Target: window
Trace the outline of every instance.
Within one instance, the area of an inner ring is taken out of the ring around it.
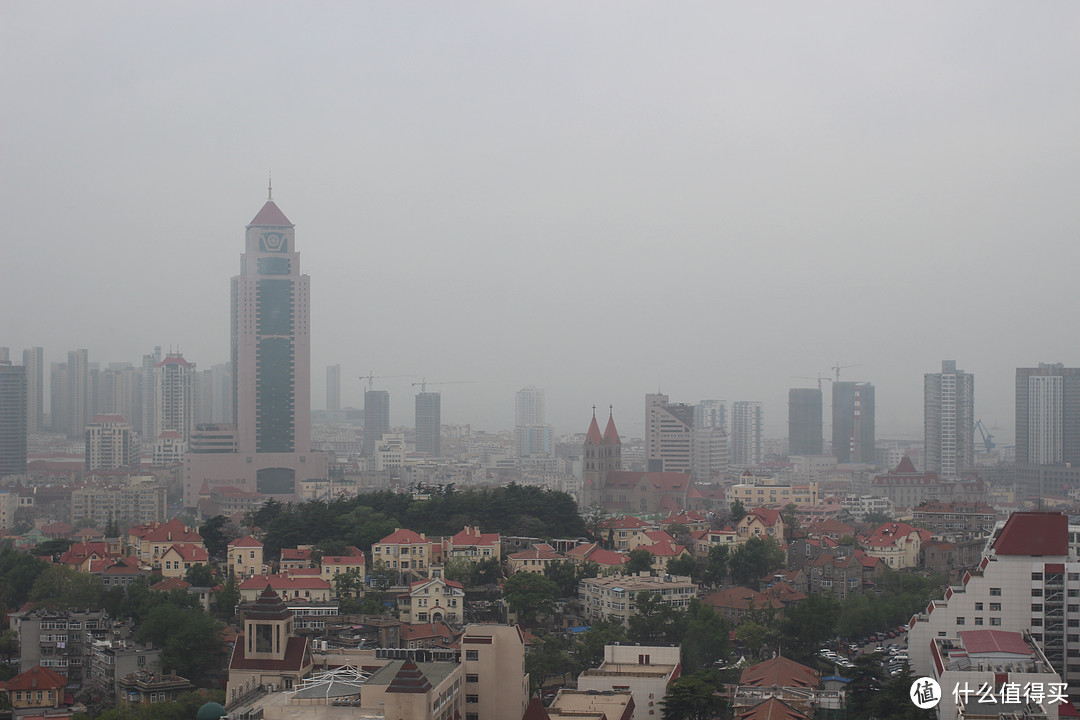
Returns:
[[[466,679],[465,677],[466,682],[470,683],[474,683],[478,682],[478,674],[472,673],[466,675]]]
[[[1002,588],[997,588],[991,587],[989,592],[990,596],[998,597],[1002,596]]]
[[[1001,611],[1001,603],[990,603],[990,611],[993,612],[997,612]]]
[[[476,713],[466,713],[466,720],[479,720],[479,715]]]
[[[1032,604],[1031,607],[1031,611],[1034,612],[1042,612],[1043,608],[1042,604]]]
[[[965,625],[965,617],[957,617],[956,620],[956,625]]]
[[[465,698],[466,704],[478,704],[478,694],[466,694]]]
[[[974,625],[978,626],[982,626],[984,624],[983,621],[983,617],[975,617],[974,620]]]
[[[976,602],[975,605],[975,610],[978,611],[982,611],[983,609],[983,603],[981,602]]]
[[[478,650],[466,650],[466,661],[478,661]]]
[[[1071,581],[1080,581],[1080,573],[1068,573],[1068,580]]]
[[[1080,590],[1074,589],[1070,589],[1066,592],[1068,597],[1073,598],[1080,597]]]
[[[990,625],[993,626],[1001,626],[1001,618],[994,617],[990,619]]]
[[[1042,618],[1031,618],[1030,622],[1033,627],[1040,627],[1044,624]]]
[[[1039,581],[1043,580],[1043,574],[1040,572],[1032,572],[1031,575],[1031,579],[1035,581]]]
[[[1042,589],[1032,589],[1031,592],[1031,596],[1034,597],[1042,597],[1043,593]]]
[[[1070,619],[1066,621],[1068,627],[1075,628],[1080,627],[1080,619]]]

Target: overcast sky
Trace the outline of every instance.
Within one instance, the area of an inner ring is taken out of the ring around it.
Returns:
[[[513,425],[513,392],[529,384],[546,388],[549,419],[560,433],[586,430],[591,405],[613,405],[623,434],[643,434],[644,394],[660,389],[678,403],[713,398],[764,401],[768,436],[786,436],[786,392],[840,362],[842,378],[876,384],[878,436],[922,437],[922,377],[948,358],[976,376],[976,414],[1003,438],[1012,438],[1014,368],[1044,361],[1080,365],[1077,312],[1080,302],[1080,5],[1074,2],[826,3],[446,2],[7,2],[0,5],[0,200],[7,233],[0,270],[1,346],[44,346],[47,363],[64,360],[69,349],[88,347],[92,362],[138,361],[156,345],[177,347],[202,369],[228,359],[229,278],[238,273],[244,228],[266,200],[267,173],[273,171],[275,200],[296,226],[297,247],[312,285],[312,408],[324,407],[324,366],[341,363],[346,404],[362,406],[360,374],[413,374],[434,381],[476,381],[443,387],[443,421],[494,430]],[[375,382],[392,393],[392,422],[411,424],[413,389],[406,378]]]

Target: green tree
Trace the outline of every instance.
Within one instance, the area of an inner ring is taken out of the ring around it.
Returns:
[[[0,653],[9,664],[13,656],[19,655],[20,651],[20,643],[18,631],[8,629],[0,633]]]
[[[830,596],[819,594],[813,594],[786,609],[784,617],[780,623],[782,635],[785,639],[784,652],[789,656],[808,658],[813,655],[822,643],[835,636],[840,610],[837,601]]]
[[[517,614],[523,625],[533,625],[539,616],[552,614],[553,610],[553,603],[559,596],[559,587],[555,582],[539,574],[519,572],[512,575],[504,582],[503,592],[510,610]]]
[[[0,541],[0,608],[17,609],[28,600],[32,587],[40,574],[45,570],[48,564],[29,553],[14,549],[10,540]]]
[[[50,565],[36,578],[30,593],[30,599],[41,606],[62,610],[99,607],[104,593],[104,586],[98,577],[77,571],[64,565]]]
[[[194,587],[213,587],[215,583],[213,573],[209,566],[200,563],[196,563],[189,568],[185,574],[185,581]]]
[[[738,523],[747,513],[746,507],[740,499],[736,499],[730,503],[730,512],[733,523]]]
[[[229,619],[234,616],[236,606],[240,603],[241,593],[239,587],[239,582],[235,576],[230,575],[225,581],[220,589],[216,594],[216,598],[218,613],[224,618]]]
[[[170,669],[198,684],[208,670],[219,666],[224,652],[223,639],[224,625],[198,609],[177,607],[171,604],[162,604],[152,609],[138,629],[136,636],[142,642],[151,642],[162,650],[163,669]]]
[[[574,671],[574,662],[569,652],[569,642],[561,637],[554,635],[546,635],[536,639],[525,659],[526,672],[530,675],[530,690],[533,695],[541,688],[548,679],[558,676],[563,676]]]
[[[37,556],[42,557],[47,556],[52,557],[54,561],[59,558],[62,554],[68,551],[73,543],[68,539],[53,539],[39,543],[35,546],[34,551]]]
[[[735,582],[741,585],[747,585],[767,574],[784,566],[785,562],[785,552],[775,538],[754,536],[732,553],[729,562],[730,571]]]
[[[692,577],[696,578],[700,575],[697,561],[688,553],[683,554],[669,559],[666,568],[666,572],[671,575]]]
[[[623,568],[624,575],[635,575],[641,572],[647,572],[652,574],[652,565],[654,557],[649,551],[643,548],[639,548],[629,552],[627,561]]]
[[[892,522],[895,520],[886,513],[878,512],[872,512],[864,515],[862,523],[877,527],[883,524]]]
[[[363,595],[365,580],[361,571],[357,568],[352,568],[345,572],[334,575],[332,582],[335,594],[340,598],[357,598]]]
[[[727,655],[730,651],[729,627],[712,606],[693,598],[685,613],[686,629],[681,644],[681,665],[688,670],[706,666]]]
[[[722,715],[726,711],[727,703],[719,693],[722,681],[720,674],[717,670],[707,670],[685,675],[670,685],[661,703],[663,720],[712,720]]]
[[[799,528],[799,521],[798,506],[794,503],[788,503],[781,511],[781,518],[783,519],[785,530],[785,537],[789,538],[793,537],[793,532]]]
[[[713,586],[722,585],[728,574],[728,567],[730,556],[730,548],[726,545],[715,545],[710,547],[706,561],[702,579],[707,583]]]
[[[762,650],[766,646],[769,636],[769,631],[765,626],[753,621],[742,621],[735,630],[735,639],[755,657],[760,657]]]
[[[574,652],[577,662],[578,671],[599,666],[604,659],[604,649],[606,645],[627,641],[626,633],[622,623],[611,620],[598,620],[591,625],[590,629],[578,635],[578,642]]]
[[[240,529],[224,515],[217,515],[207,520],[199,529],[199,533],[203,540],[204,546],[211,558],[220,562],[226,559],[229,542],[241,537]]]
[[[685,635],[686,621],[686,613],[676,609],[664,601],[660,594],[652,591],[640,591],[635,598],[635,613],[628,618],[628,636],[631,641],[649,644],[672,644],[680,642]]]
[[[576,597],[578,587],[581,577],[578,565],[570,561],[553,561],[544,570],[544,575],[558,585],[560,594],[562,598]]]

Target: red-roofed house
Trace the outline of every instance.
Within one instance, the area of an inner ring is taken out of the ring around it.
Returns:
[[[312,546],[300,546],[296,548],[282,548],[280,551],[280,560],[279,567],[281,571],[288,571],[311,567]]]
[[[729,526],[718,530],[691,531],[693,554],[696,558],[703,559],[707,558],[712,547],[717,546],[727,546],[732,551],[737,543],[737,534],[735,529]]]
[[[45,667],[35,666],[4,683],[0,683],[0,689],[5,690],[12,708],[16,710],[39,708],[58,708],[63,701],[67,678]]]
[[[479,527],[466,526],[463,530],[445,541],[444,545],[445,561],[465,559],[474,562],[486,559],[494,559],[501,563],[501,541],[498,533],[481,533]]]
[[[782,656],[778,656],[751,666],[742,671],[738,685],[765,688],[773,687],[814,689],[820,687],[820,673],[816,670],[798,663]]]
[[[721,617],[733,625],[737,625],[743,621],[748,613],[770,609],[776,613],[776,617],[780,617],[785,606],[781,600],[746,587],[733,587],[715,591],[703,597],[702,602],[713,607]]]
[[[656,525],[632,516],[622,516],[605,520],[601,525],[601,532],[606,535],[608,544],[611,548],[628,552],[644,544],[650,544],[654,542],[646,537],[645,533],[656,529]]]
[[[583,543],[573,548],[566,553],[566,558],[572,562],[576,563],[595,562],[599,566],[601,575],[610,575],[621,571],[623,566],[628,562],[628,555],[605,549],[595,543]]]
[[[456,630],[446,623],[441,621],[422,624],[406,624],[401,626],[400,631],[401,646],[407,648],[449,648],[454,646],[460,639],[464,632],[463,629]]]
[[[464,590],[461,583],[437,577],[412,583],[407,593],[403,593],[398,596],[398,607],[401,613],[401,621],[408,624],[415,623],[419,624],[431,622],[445,622],[455,625],[461,624],[464,610]]]
[[[860,538],[860,543],[867,555],[881,558],[888,567],[895,569],[914,568],[919,566],[921,544],[930,540],[932,536],[928,530],[914,527],[905,523],[888,522],[878,527],[868,537]]]
[[[425,577],[432,563],[432,542],[423,534],[411,530],[399,528],[372,546],[373,563],[377,564],[381,562],[391,569],[403,571]]]
[[[192,545],[173,545],[161,557],[161,576],[166,577],[183,577],[192,566],[198,564],[209,565],[209,557],[207,551],[200,546]]]
[[[263,553],[263,543],[249,535],[231,541],[228,545],[228,556],[227,565],[229,574],[240,578],[249,577],[266,572]]]
[[[548,543],[534,543],[530,549],[508,555],[509,573],[524,572],[530,572],[543,575],[545,571],[554,561],[565,560]]]
[[[322,578],[307,576],[298,577],[290,575],[274,574],[276,575],[262,575],[249,578],[240,583],[241,596],[244,601],[253,602],[259,598],[268,585],[285,601],[293,601],[326,602],[330,600],[331,590],[331,584]]]
[[[326,580],[332,582],[334,576],[354,570],[360,573],[361,579],[366,573],[366,559],[362,552],[357,554],[344,556],[323,556],[320,562],[320,576]]]
[[[129,545],[137,556],[155,569],[159,569],[161,556],[173,545],[196,545],[205,550],[201,536],[191,528],[186,526],[179,520],[174,518],[165,523],[154,523],[136,526],[130,529],[128,541]]]
[[[639,548],[647,551],[653,556],[652,569],[662,574],[666,571],[667,564],[671,560],[685,555],[690,556],[690,552],[685,546],[675,543],[668,535],[668,538],[662,538],[651,545],[644,545]]]
[[[261,686],[273,685],[289,691],[303,678],[311,673],[313,662],[307,639],[295,635],[292,613],[275,591],[265,586],[253,606],[246,611],[244,617],[244,633],[237,636],[230,659],[226,700],[232,701]]]
[[[760,507],[751,509],[739,521],[736,525],[736,533],[740,543],[744,543],[752,537],[772,537],[782,543],[784,539],[785,526],[780,510],[769,508]]]

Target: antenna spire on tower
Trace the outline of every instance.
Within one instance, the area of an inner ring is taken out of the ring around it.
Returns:
[[[272,171],[268,171],[268,201],[272,201]]]

